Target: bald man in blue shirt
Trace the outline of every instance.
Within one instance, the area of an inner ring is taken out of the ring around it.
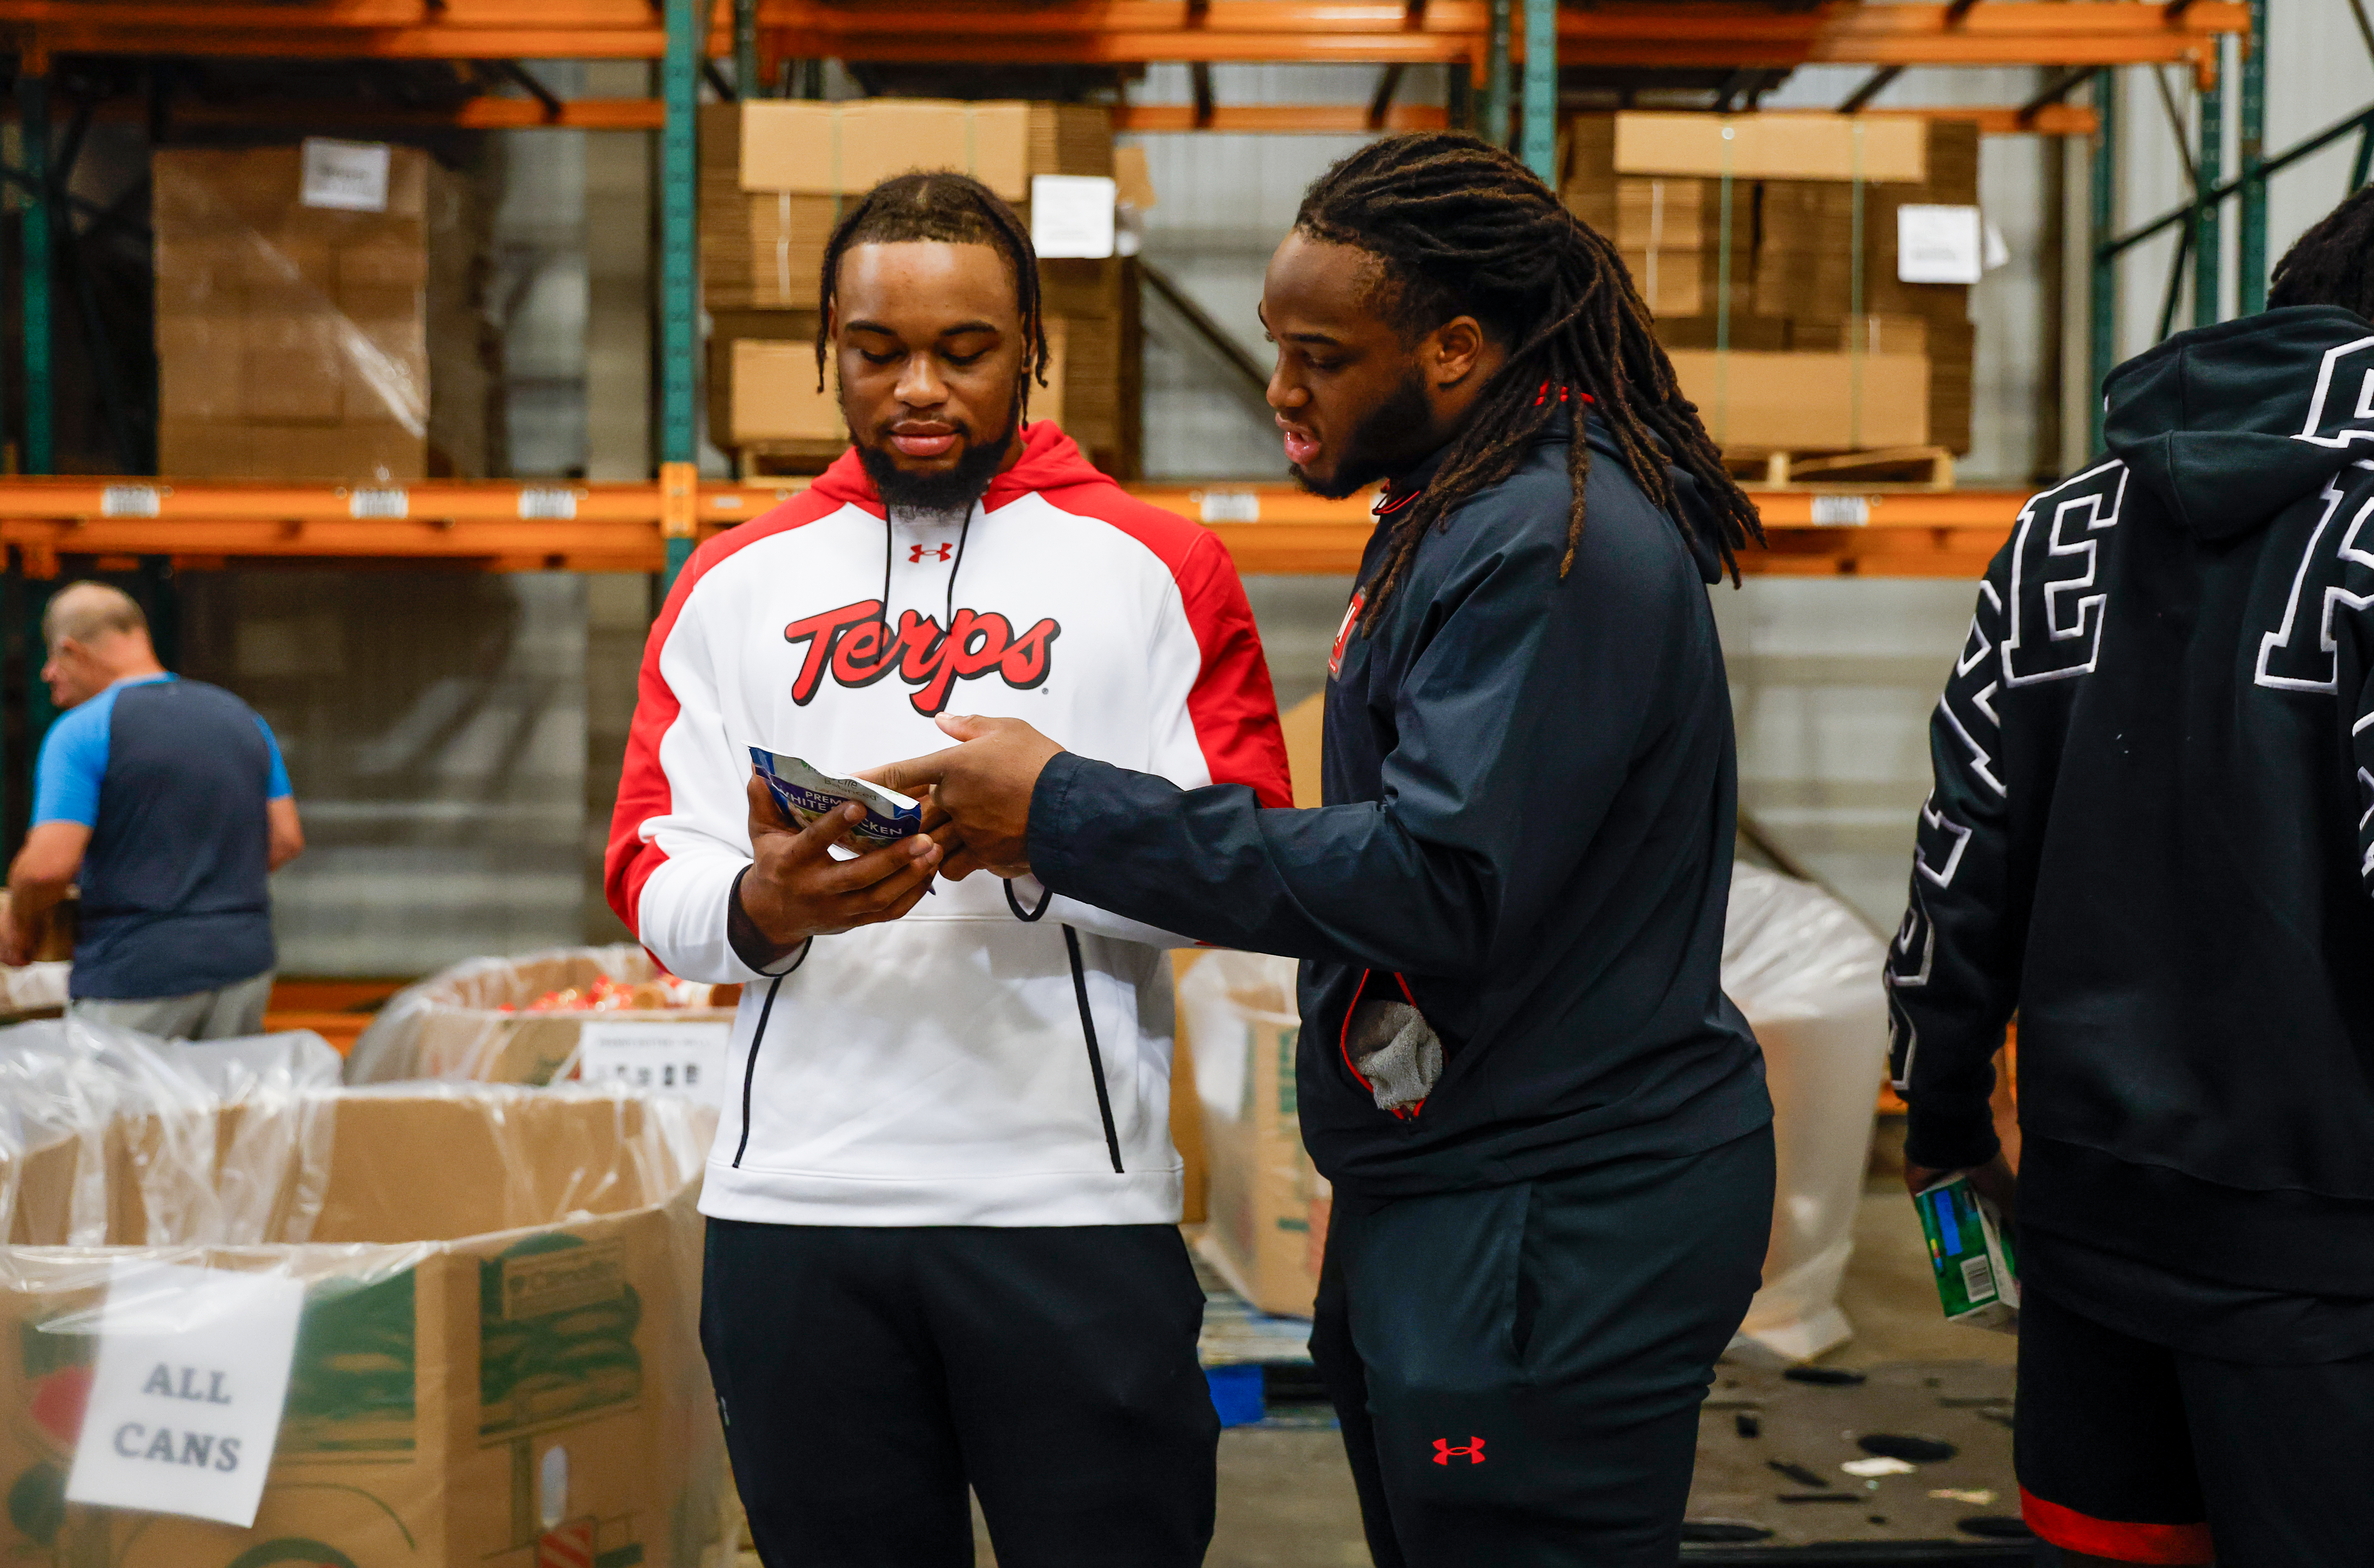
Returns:
[[[44,915],[80,880],[78,934],[69,990],[76,1014],[166,1038],[217,1039],[260,1033],[276,963],[265,878],[303,850],[303,835],[286,769],[269,726],[230,692],[169,673],[156,658],[144,614],[131,597],[106,584],[81,581],[58,592],[44,612],[45,679],[63,715],[45,734],[38,760],[32,826],[8,873],[9,900],[0,958],[23,963]]]

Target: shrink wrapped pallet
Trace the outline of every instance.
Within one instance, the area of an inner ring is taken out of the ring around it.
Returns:
[[[374,482],[483,474],[489,467],[491,350],[476,302],[483,225],[469,184],[416,148],[313,139],[301,147],[158,150],[153,159],[159,463],[166,474],[191,476],[349,479]],[[376,176],[340,184],[325,177],[358,168]]]

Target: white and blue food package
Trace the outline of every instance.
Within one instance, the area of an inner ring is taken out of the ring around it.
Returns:
[[[867,845],[886,845],[922,832],[919,802],[864,780],[828,774],[803,760],[753,745],[749,749],[754,767],[789,819],[805,828],[821,817],[852,802],[864,807],[866,814],[842,836],[843,842],[856,840]]]

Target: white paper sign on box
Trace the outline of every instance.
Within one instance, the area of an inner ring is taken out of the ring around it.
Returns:
[[[1115,254],[1116,181],[1107,176],[1035,175],[1031,181],[1030,216],[1033,245],[1040,259],[1106,259]]]
[[[388,206],[391,162],[391,146],[384,143],[360,143],[310,136],[302,142],[300,203],[310,207],[384,213]]]
[[[1913,204],[1898,208],[1898,280],[1919,284],[1976,284],[1981,277],[1984,251],[1980,208],[1968,205]]]
[[[633,1088],[679,1093],[720,1105],[732,1025],[724,1023],[618,1021],[588,1021],[580,1027],[579,1059],[581,1078],[591,1082],[616,1082]]]
[[[72,1502],[194,1516],[246,1527],[253,1525],[276,1447],[304,1298],[303,1282],[289,1278],[125,1259],[115,1262],[99,1324],[96,1365],[65,1495]]]

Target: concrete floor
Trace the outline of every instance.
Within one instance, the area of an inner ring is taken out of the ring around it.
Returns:
[[[1330,1424],[1236,1428],[1223,1433],[1219,1451],[1217,1522],[1206,1568],[1358,1568],[1369,1562],[1338,1433]],[[1856,1332],[1853,1340],[1821,1359],[1825,1363],[1859,1368],[1905,1362],[1962,1362],[2007,1368],[2015,1360],[2016,1341],[2011,1336],[1947,1324],[1940,1314],[1917,1218],[1899,1184],[1885,1171],[1875,1175],[1857,1215],[1857,1248],[1840,1298]],[[977,1519],[978,1568],[993,1568],[995,1561]],[[2009,1433],[2001,1431],[1999,1463],[2007,1472]],[[755,1554],[746,1554],[741,1568],[758,1568]],[[2016,1503],[1995,1510],[2016,1512]]]

